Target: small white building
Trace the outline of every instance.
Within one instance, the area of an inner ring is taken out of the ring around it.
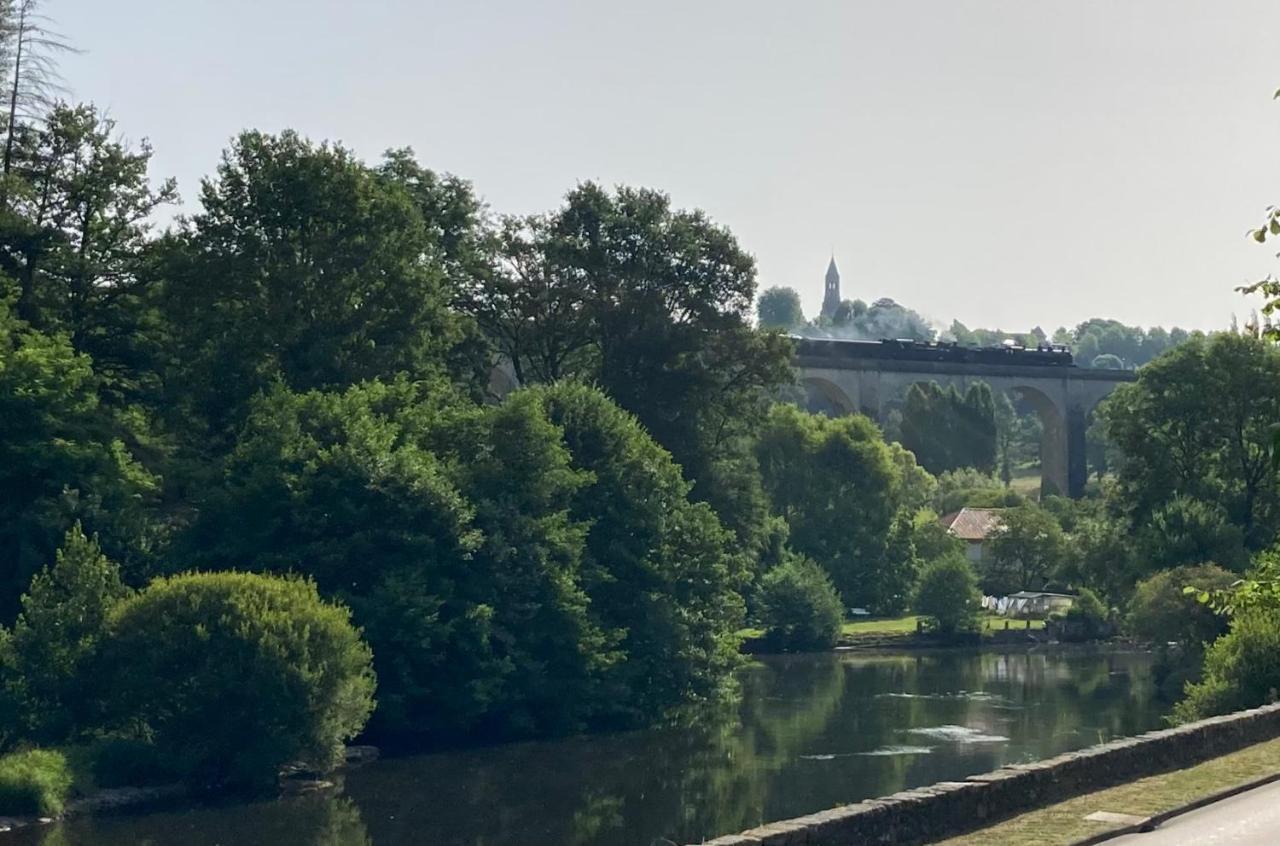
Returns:
[[[965,542],[966,554],[969,561],[976,565],[984,563],[988,554],[987,541],[997,533],[1003,526],[1001,514],[1004,509],[966,507],[940,518],[940,522],[949,533]]]

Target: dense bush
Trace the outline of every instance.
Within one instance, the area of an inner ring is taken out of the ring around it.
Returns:
[[[609,663],[605,686],[599,691],[602,716],[612,723],[636,724],[683,702],[718,696],[739,660],[736,633],[745,618],[741,594],[748,581],[742,557],[729,554],[731,538],[707,504],[690,502],[690,486],[669,454],[645,432],[637,420],[596,390],[579,384],[561,384],[529,391],[542,402],[552,423],[559,427],[574,469],[589,474],[590,482],[576,490],[569,509],[573,520],[586,530],[582,578],[601,629],[619,634],[618,657]]]
[[[974,625],[979,610],[981,597],[977,587],[977,577],[968,561],[957,555],[949,555],[926,566],[921,575],[915,598],[914,607],[918,613],[929,618],[933,629],[945,635],[971,629]]]
[[[65,756],[57,751],[34,749],[0,757],[0,816],[56,816],[62,812],[73,781],[72,775]]]
[[[1086,641],[1095,640],[1106,636],[1110,630],[1107,609],[1095,593],[1087,588],[1081,588],[1072,605],[1062,616],[1064,624],[1063,639],[1071,641]]]
[[[994,508],[999,507],[1013,507],[1025,504],[1028,500],[1019,493],[1005,486],[993,476],[971,468],[961,468],[938,474],[936,492],[934,496],[934,506],[939,514],[948,514],[966,507]]]
[[[239,445],[226,464],[225,487],[211,495],[184,543],[188,559],[209,566],[311,574],[323,592],[349,603],[374,652],[380,687],[374,731],[442,742],[469,735],[504,737],[575,731],[597,725],[632,724],[720,689],[737,660],[733,634],[742,622],[745,569],[710,507],[689,502],[689,486],[672,460],[635,421],[595,389],[570,384],[519,391],[497,406],[470,406],[441,391],[402,383],[366,383],[340,393],[276,391],[256,403]]]
[[[1254,609],[1238,614],[1232,619],[1231,630],[1213,643],[1206,652],[1202,682],[1187,685],[1185,698],[1175,706],[1174,719],[1188,721],[1258,706],[1277,699],[1280,688],[1280,614],[1273,610]]]
[[[770,645],[785,651],[817,650],[833,646],[838,640],[843,619],[840,597],[825,572],[811,560],[798,556],[793,556],[764,575],[761,581],[758,600],[760,621],[765,629],[765,636]]]
[[[347,610],[321,601],[313,583],[295,577],[283,578],[233,572],[183,575],[158,580],[112,609],[102,649],[104,675],[108,682],[108,725],[146,738],[193,779],[211,783],[265,784],[274,781],[282,765],[297,760],[322,770],[340,762],[343,742],[360,731],[372,710],[374,681],[370,653],[349,621]]]
[[[1198,595],[1190,595],[1184,590],[1190,586],[1200,592],[1226,590],[1237,577],[1217,565],[1208,565],[1182,567],[1160,572],[1138,583],[1128,607],[1126,627],[1130,633],[1145,640],[1157,643],[1175,642],[1183,647],[1197,650],[1227,631],[1227,619],[1201,600]]]

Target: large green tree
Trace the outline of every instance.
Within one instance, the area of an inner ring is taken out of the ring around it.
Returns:
[[[624,187],[611,191],[586,182],[570,192],[561,208],[547,215],[507,221],[502,231],[502,267],[494,282],[471,293],[468,306],[523,382],[549,382],[570,376],[598,384],[614,401],[635,415],[696,483],[695,496],[711,501],[719,514],[742,534],[759,528],[762,514],[745,443],[762,419],[771,393],[792,380],[789,342],[778,334],[757,330],[750,321],[756,288],[755,263],[730,233],[700,212],[674,208],[669,197],[657,191]]]
[[[865,417],[851,416],[832,419],[790,406],[774,406],[760,434],[757,451],[766,489],[777,513],[789,523],[791,548],[827,569],[847,605],[889,611],[904,602],[916,569],[910,544],[895,543],[895,518],[902,494],[900,471],[877,428]],[[906,581],[894,577],[898,572],[910,573]],[[910,526],[904,526],[900,535],[910,535]]]
[[[90,354],[110,391],[135,395],[141,381],[154,389],[157,328],[146,303],[154,278],[149,266],[152,255],[151,229],[158,209],[177,200],[175,183],[171,180],[152,187],[148,173],[152,150],[144,140],[135,151],[117,137],[115,123],[90,106],[58,106],[40,124],[19,124],[14,144],[12,173],[7,180],[7,199],[0,211],[0,268],[13,281],[17,314],[39,330],[66,332],[76,352]]]
[[[1001,512],[1001,527],[990,541],[990,558],[982,575],[984,589],[994,593],[1004,593],[1022,590],[1041,590],[1062,564],[1065,551],[1065,538],[1058,522],[1051,513],[1038,506],[1030,504],[1007,509]]]
[[[1271,432],[1280,415],[1280,350],[1257,338],[1225,333],[1186,342],[1141,369],[1136,383],[1119,387],[1103,406],[1108,436],[1119,452],[1115,466],[1118,498],[1135,526],[1143,526],[1164,506],[1179,496],[1217,504],[1225,509],[1229,522],[1240,529],[1249,548],[1258,549],[1270,544],[1280,526],[1277,479],[1271,467]]]
[[[459,320],[451,311],[450,274],[464,271],[448,259],[448,243],[466,223],[470,208],[461,211],[462,221],[427,223],[423,209],[467,194],[457,184],[439,198],[403,153],[394,154],[381,172],[369,168],[342,146],[313,143],[289,131],[276,135],[245,131],[226,151],[214,177],[203,181],[200,209],[172,240],[167,251],[165,307],[175,333],[173,353],[178,362],[171,380],[181,409],[208,421],[215,436],[242,420],[248,399],[277,380],[296,390],[347,386],[357,381],[408,372],[418,379],[441,373],[448,355],[464,336]]]

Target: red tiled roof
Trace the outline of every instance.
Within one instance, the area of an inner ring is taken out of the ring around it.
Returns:
[[[955,536],[968,541],[983,541],[1002,525],[1001,514],[1002,509],[988,508],[966,508],[945,516],[941,520],[942,524]]]

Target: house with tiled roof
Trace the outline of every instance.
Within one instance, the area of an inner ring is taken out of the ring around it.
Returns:
[[[949,533],[965,542],[967,559],[976,564],[983,562],[987,553],[987,541],[1002,529],[1003,523],[1001,515],[1004,509],[966,507],[939,518],[940,522]]]

